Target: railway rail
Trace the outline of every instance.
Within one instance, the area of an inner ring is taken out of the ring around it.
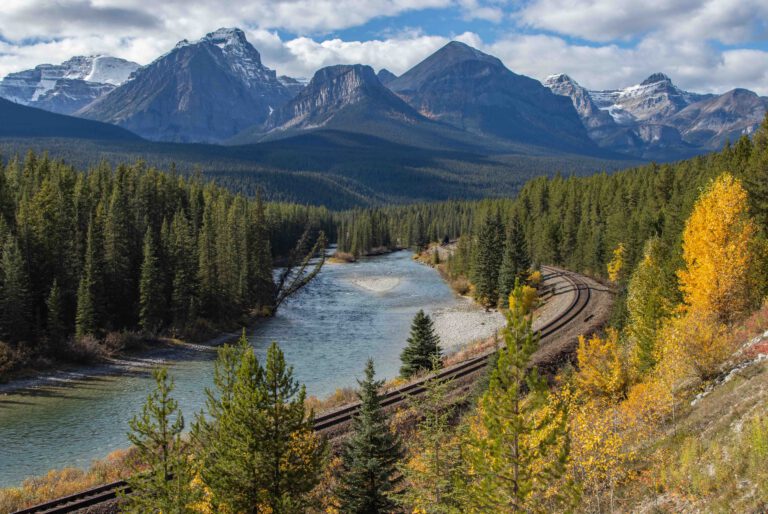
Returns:
[[[113,500],[122,494],[130,494],[130,489],[126,481],[121,480],[77,493],[18,511],[12,514],[69,514]],[[544,277],[559,276],[569,285],[559,288],[560,292],[572,290],[574,294],[571,302],[559,315],[538,329],[541,344],[556,335],[576,320],[589,304],[591,297],[591,289],[584,279],[577,274],[542,265],[542,270],[548,275]],[[480,355],[443,369],[435,375],[429,376],[401,387],[384,392],[381,396],[381,406],[392,407],[405,402],[407,398],[421,394],[425,391],[427,381],[434,379],[445,381],[466,377],[485,369],[495,350],[490,350]],[[315,418],[314,429],[320,433],[343,425],[351,421],[359,407],[359,403],[353,403],[333,411],[325,413]],[[546,294],[557,294],[551,288]]]

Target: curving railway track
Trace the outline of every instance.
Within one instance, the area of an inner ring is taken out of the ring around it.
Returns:
[[[555,277],[561,278],[565,285],[550,287],[544,291],[544,297],[573,291],[573,298],[565,308],[555,317],[538,328],[542,345],[555,338],[579,318],[589,304],[592,297],[592,288],[585,278],[577,274],[552,267],[542,266],[545,280]],[[12,514],[67,514],[115,500],[119,495],[131,493],[126,481],[117,481],[18,511]],[[381,397],[382,407],[393,407],[404,402],[408,397],[421,394],[425,389],[426,381],[433,378],[440,380],[453,380],[470,376],[485,369],[489,359],[494,352],[490,350],[480,355],[441,370],[437,375],[424,378],[401,387],[384,392]],[[317,432],[325,432],[341,427],[350,422],[359,408],[358,404],[354,403],[316,417],[314,427]]]

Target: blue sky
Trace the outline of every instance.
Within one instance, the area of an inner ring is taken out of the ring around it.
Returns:
[[[47,62],[57,63],[77,54],[107,53],[145,64],[171,48],[179,39],[196,39],[220,27],[240,26],[261,54],[265,63],[282,74],[309,78],[319,66],[360,62],[400,74],[454,38],[501,58],[510,69],[541,80],[551,73],[566,73],[590,88],[616,88],[636,83],[652,72],[663,71],[684,88],[704,92],[719,92],[742,86],[768,96],[768,4],[767,0],[519,0],[252,0],[237,3],[208,0],[4,0],[0,6],[0,76]]]

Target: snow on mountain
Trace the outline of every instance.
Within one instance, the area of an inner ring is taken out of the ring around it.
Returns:
[[[133,74],[132,79],[77,113],[84,117],[120,125],[148,139],[179,142],[219,142],[227,139],[249,127],[259,125],[274,111],[296,95],[303,87],[301,83],[287,77],[277,77],[276,72],[263,64],[259,53],[247,40],[244,32],[236,28],[221,28],[195,41],[182,40],[170,51]]]
[[[654,73],[639,84],[616,90],[589,91],[589,95],[599,108],[608,112],[617,124],[626,125],[639,121],[655,122],[675,114],[692,103],[699,101],[710,96],[687,92],[677,87],[668,76],[662,73]]]
[[[128,80],[132,73],[140,67],[137,63],[105,55],[94,55],[90,56],[76,56],[58,65],[40,64],[33,69],[9,74],[0,81],[0,96],[14,102],[66,114],[71,113]],[[65,99],[58,103],[57,98]]]

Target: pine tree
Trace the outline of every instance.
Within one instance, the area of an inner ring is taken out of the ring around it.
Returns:
[[[530,268],[531,264],[524,232],[523,227],[518,216],[514,215],[510,223],[510,227],[507,236],[501,266],[499,273],[499,288],[500,302],[503,306],[507,304],[509,296],[515,285],[515,281],[518,280],[522,283],[525,279]]]
[[[536,368],[529,371],[530,358],[538,347],[538,337],[532,329],[532,317],[525,312],[522,289],[519,285],[512,293],[513,300],[504,332],[505,347],[499,349],[496,367],[491,376],[489,388],[482,396],[465,445],[465,455],[470,466],[465,509],[474,512],[527,512],[541,508],[543,498],[564,473],[569,448],[567,427],[568,419],[567,404],[550,396],[546,382],[538,374]],[[564,490],[552,494],[554,502]]]
[[[195,431],[199,444],[201,467],[201,478],[211,493],[211,506],[214,511],[225,510],[247,514],[258,514],[266,511],[268,499],[265,483],[270,470],[266,468],[261,450],[267,429],[267,421],[264,414],[265,396],[263,385],[263,370],[244,333],[236,347],[225,347],[220,350],[214,383],[217,391],[208,391],[208,420],[198,424]]]
[[[17,242],[13,236],[9,235],[2,246],[0,257],[0,336],[10,341],[18,341],[25,340],[30,334],[30,285],[23,258]]]
[[[475,252],[473,268],[473,280],[475,287],[475,296],[480,303],[487,307],[495,306],[499,297],[498,291],[499,281],[499,271],[501,266],[504,243],[503,228],[499,212],[494,215],[489,212],[486,217],[479,233]]]
[[[128,480],[132,493],[125,498],[124,512],[142,514],[148,512],[158,512],[180,514],[198,512],[191,506],[201,497],[198,491],[193,485],[194,473],[187,450],[187,444],[182,437],[184,426],[184,420],[177,403],[171,396],[174,386],[173,380],[169,378],[165,367],[152,372],[156,382],[156,389],[148,396],[140,414],[133,417],[129,424],[131,430],[128,434],[129,440],[137,450],[138,466]]]
[[[141,268],[139,287],[140,295],[140,314],[139,319],[142,329],[150,333],[155,333],[162,327],[165,300],[162,278],[162,272],[159,266],[159,261],[155,241],[151,227],[147,229],[144,241],[143,262]]]
[[[340,484],[337,494],[340,512],[352,514],[372,514],[394,512],[398,509],[392,495],[401,479],[398,475],[396,466],[403,454],[398,436],[390,431],[381,407],[378,390],[384,382],[376,381],[373,360],[368,360],[365,371],[365,379],[359,382],[361,389],[358,394],[361,402],[360,409],[352,424],[352,433],[343,447]]]
[[[311,413],[307,413],[305,403],[306,395],[304,387],[294,380],[292,367],[286,365],[284,354],[274,341],[268,350],[261,388],[264,399],[265,432],[262,439],[261,460],[266,472],[264,485],[270,507],[273,513],[304,512],[307,506],[306,496],[318,483],[325,459],[325,444],[314,431]]]
[[[408,378],[421,371],[426,370],[432,370],[435,362],[439,362],[441,351],[439,343],[439,338],[435,332],[433,322],[429,315],[425,314],[423,310],[419,310],[412,322],[410,335],[407,341],[407,345],[401,353],[401,359],[402,365],[400,369],[401,377]]]
[[[93,334],[96,329],[94,313],[94,304],[92,292],[92,284],[86,275],[80,279],[77,295],[77,303],[75,325],[75,336],[80,339],[86,335]]]
[[[313,430],[312,414],[306,412],[304,388],[296,382],[278,346],[274,343],[268,350],[266,368],[261,367],[244,333],[236,347],[224,347],[220,352],[215,371],[214,382],[219,394],[208,391],[208,420],[200,416],[193,431],[201,452],[202,478],[213,494],[213,506],[239,512],[257,513],[262,512],[284,513],[303,512],[307,506],[307,495],[318,482],[325,460],[325,444]]]

